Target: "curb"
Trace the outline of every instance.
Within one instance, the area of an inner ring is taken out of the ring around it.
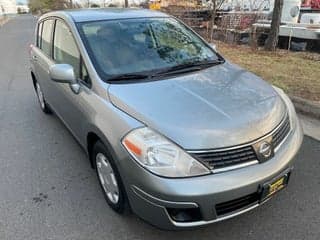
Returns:
[[[309,116],[320,120],[320,102],[316,102],[308,100],[295,96],[289,96],[293,103],[296,109],[296,111]]]

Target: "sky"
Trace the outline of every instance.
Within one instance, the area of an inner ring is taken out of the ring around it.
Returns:
[[[19,0],[15,1],[18,3],[22,3],[26,4],[27,2],[27,0]]]

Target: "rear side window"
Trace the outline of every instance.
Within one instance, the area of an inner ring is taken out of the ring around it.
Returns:
[[[53,56],[54,60],[58,63],[62,63],[69,64],[73,66],[75,74],[77,78],[81,77],[80,70],[80,53],[78,49],[75,41],[72,34],[67,26],[62,21],[58,20],[57,20],[55,29],[54,42],[54,51]]]
[[[42,31],[40,46],[40,47],[45,54],[49,56],[51,56],[51,39],[54,22],[54,20],[47,20],[43,22]]]
[[[42,31],[43,22],[40,22],[38,26],[37,33],[37,38],[36,43],[38,48],[39,47],[40,49],[41,44],[40,46],[41,41],[41,37]]]

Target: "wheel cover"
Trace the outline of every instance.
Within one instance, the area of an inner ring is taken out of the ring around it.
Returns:
[[[100,182],[108,198],[112,203],[117,204],[119,200],[119,189],[115,174],[111,165],[109,161],[105,155],[99,152],[96,156],[96,162],[97,170]]]
[[[45,109],[45,102],[43,94],[40,87],[39,83],[36,83],[36,89],[39,102],[42,109]]]

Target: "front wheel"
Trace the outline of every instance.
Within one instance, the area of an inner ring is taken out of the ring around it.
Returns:
[[[96,171],[100,185],[104,194],[106,200],[108,204],[112,209],[118,213],[123,213],[127,208],[127,203],[125,191],[118,171],[116,166],[112,158],[108,152],[105,146],[99,141],[94,145],[92,156],[92,160],[94,158]]]

